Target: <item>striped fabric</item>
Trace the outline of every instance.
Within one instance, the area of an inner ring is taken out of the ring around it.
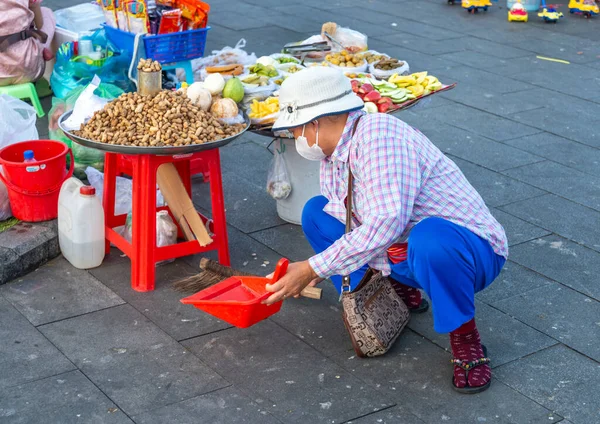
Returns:
[[[321,192],[329,201],[324,211],[345,223],[348,166],[350,162],[354,174],[353,207],[355,214],[352,232],[343,236],[325,251],[310,258],[309,263],[319,276],[346,275],[367,264],[389,276],[390,270],[387,251],[395,242],[407,241],[411,228],[427,217],[440,217],[465,227],[489,242],[496,253],[504,257],[508,255],[507,239],[503,228],[491,214],[480,195],[470,184],[455,163],[448,158],[421,133],[395,117],[384,114],[369,114],[359,111],[350,114],[340,141],[333,154],[322,161],[320,175]],[[403,252],[392,249],[390,257],[394,262],[404,257]],[[354,137],[352,137],[353,122],[362,115]]]

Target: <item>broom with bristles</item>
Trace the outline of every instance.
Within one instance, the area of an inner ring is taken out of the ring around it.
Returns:
[[[177,291],[183,293],[195,293],[212,286],[228,278],[235,276],[243,276],[256,277],[256,275],[236,270],[230,267],[225,266],[213,260],[206,258],[202,258],[200,262],[201,273],[175,281],[172,286]],[[306,287],[300,294],[301,296],[314,299],[321,299],[322,293],[322,289],[314,287]]]

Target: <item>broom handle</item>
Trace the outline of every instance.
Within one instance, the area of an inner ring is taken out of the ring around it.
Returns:
[[[207,271],[212,272],[221,276],[225,279],[234,276],[251,276],[256,277],[255,275],[248,273],[236,270],[230,267],[225,266],[213,260],[206,258],[202,258],[200,262],[200,268]],[[315,299],[319,300],[322,296],[322,289],[315,287],[306,287],[301,291],[300,295],[307,298]]]

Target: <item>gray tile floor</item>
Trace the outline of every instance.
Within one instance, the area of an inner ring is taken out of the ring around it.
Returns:
[[[129,288],[129,262],[115,250],[102,267],[88,272],[77,271],[59,258],[32,273],[0,288],[0,332],[3,342],[0,357],[0,421],[8,423],[132,422],[143,423],[291,423],[344,422],[367,423],[600,423],[600,231],[600,141],[597,119],[600,114],[600,20],[569,15],[557,25],[546,25],[533,15],[527,24],[507,23],[505,7],[496,5],[487,12],[473,16],[441,0],[308,0],[300,3],[290,0],[214,1],[207,51],[247,38],[247,49],[261,55],[278,50],[284,42],[302,40],[329,19],[368,33],[371,46],[406,59],[415,71],[426,69],[459,86],[421,109],[404,112],[398,116],[421,130],[460,166],[506,228],[511,246],[510,259],[498,280],[477,298],[479,326],[493,361],[495,381],[489,391],[469,398],[452,392],[447,338],[432,331],[430,315],[415,316],[403,336],[386,356],[371,360],[357,360],[344,331],[333,289],[326,285],[324,301],[288,300],[280,313],[248,330],[238,330],[177,302],[181,296],[170,289],[170,282],[197,269],[196,256],[159,267],[155,292],[140,294]],[[255,272],[268,272],[261,264],[284,255],[297,260],[310,255],[310,249],[299,228],[281,221],[263,189],[270,157],[263,139],[247,136],[223,150],[223,170],[233,265]],[[207,187],[197,180],[194,199],[199,209],[210,209]],[[78,0],[46,0],[45,4],[55,9],[75,4]],[[538,55],[570,60],[570,65],[539,60]],[[47,120],[39,120],[40,136],[47,134]]]

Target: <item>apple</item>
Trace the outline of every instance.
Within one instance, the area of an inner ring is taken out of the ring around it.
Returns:
[[[367,94],[365,93],[368,93],[374,91],[374,87],[371,84],[365,83],[366,84],[362,84],[359,90],[359,92]]]

